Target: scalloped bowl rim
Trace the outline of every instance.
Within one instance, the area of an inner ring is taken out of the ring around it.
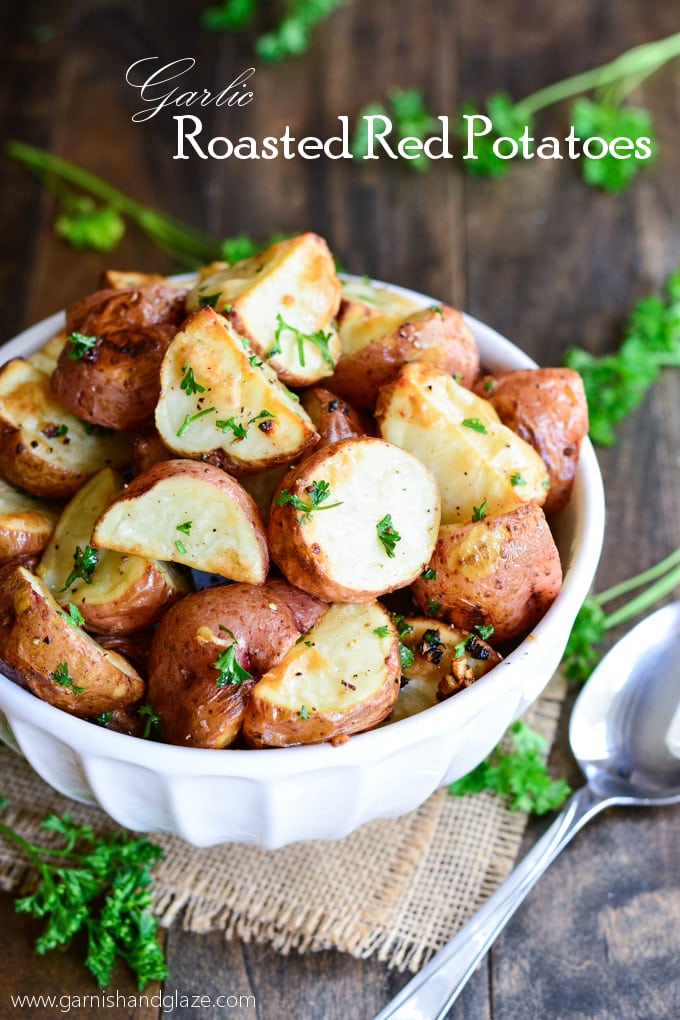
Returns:
[[[591,442],[585,438],[571,502],[576,502],[576,525],[562,589],[549,610],[527,637],[491,672],[451,699],[407,718],[355,736],[342,745],[319,744],[276,749],[197,749],[152,742],[104,729],[45,703],[0,673],[0,709],[12,720],[13,716],[44,729],[81,754],[92,754],[138,765],[169,776],[203,776],[266,779],[269,775],[277,779],[303,772],[366,764],[377,758],[394,753],[445,730],[450,732],[463,706],[474,699],[478,711],[493,698],[499,683],[522,685],[524,676],[530,677],[533,664],[540,668],[548,648],[565,643],[568,631],[590,587],[601,552],[604,532],[604,494],[601,474]],[[465,318],[479,345],[483,364],[493,369],[536,367],[535,361],[495,330],[466,313]],[[58,312],[24,331],[2,346],[3,363],[13,357],[25,356],[39,348],[64,325],[64,312]],[[373,285],[387,289],[426,307],[437,302],[429,296],[397,285],[371,280]],[[196,279],[193,273],[171,278],[179,284]],[[360,277],[342,273],[341,280],[358,281]],[[508,668],[519,675],[509,678]]]

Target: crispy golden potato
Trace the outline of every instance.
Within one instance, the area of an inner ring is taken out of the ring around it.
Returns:
[[[41,552],[49,541],[59,514],[58,509],[53,505],[18,490],[0,478],[0,565],[17,558],[35,554]]]
[[[0,666],[6,675],[54,706],[77,716],[88,717],[131,705],[140,700],[144,693],[144,682],[130,664],[117,653],[105,650],[82,630],[68,621],[44,584],[24,568],[19,567],[0,585]]]
[[[160,718],[161,737],[164,741],[185,746],[224,747],[233,742],[239,732],[248,694],[256,679],[281,659],[298,638],[310,628],[326,608],[324,604],[277,578],[260,585],[237,584],[207,588],[188,596],[169,611],[160,623],[153,640],[149,662],[149,701]]]
[[[268,529],[271,556],[291,583],[328,601],[367,602],[379,595],[408,585],[418,575],[428,561],[436,540],[440,517],[439,496],[436,483],[430,471],[414,457],[395,446],[378,439],[363,437],[348,439],[314,452],[284,477],[271,508]]]
[[[332,256],[325,241],[316,234],[306,233],[277,243],[252,257],[235,263],[199,281],[187,298],[187,309],[194,310],[209,306],[228,318],[237,333],[248,340],[253,352],[270,365],[285,383],[295,386],[310,385],[332,374],[340,354],[340,342],[334,322],[341,301],[341,286],[336,273]]]
[[[176,455],[164,444],[154,426],[134,434],[132,438],[131,451],[131,469],[133,475],[139,475],[157,463],[167,460],[176,459]]]
[[[161,368],[161,393],[155,413],[156,425],[162,441],[178,455],[199,459],[207,459],[235,475],[263,470],[281,463],[289,463],[318,441],[318,435],[298,399],[280,381],[272,369],[257,358],[225,319],[207,306],[189,318],[168,349]]]
[[[144,630],[157,622],[172,602],[193,589],[183,572],[171,564],[139,555],[123,554],[103,548],[90,555],[92,570],[75,571],[78,575],[67,585],[86,550],[91,546],[94,526],[100,516],[125,488],[121,475],[111,469],[104,469],[87,482],[71,500],[63,511],[36,572],[62,606],[75,605],[82,616],[87,630],[103,634],[128,634]]]
[[[41,348],[37,351],[27,356],[26,360],[35,368],[49,376],[51,376],[55,369],[60,355],[66,343],[67,334],[65,330],[62,330],[54,336]]]
[[[182,460],[173,460],[157,464],[131,482],[100,516],[95,524],[92,541],[92,546],[154,559],[174,562],[235,580],[258,584],[266,579],[269,562],[264,526],[255,502],[237,481],[215,466]]]
[[[343,742],[351,734],[372,728],[389,715],[397,698],[400,682],[400,671],[397,633],[389,615],[378,602],[357,605],[332,605],[307,634],[304,641],[294,644],[280,662],[269,670],[254,687],[246,705],[242,732],[252,747],[279,747],[328,741]]]
[[[395,381],[381,391],[376,413],[381,435],[414,455],[431,469],[437,480],[441,492],[443,524],[463,523],[477,516],[481,507],[489,514],[500,513],[522,503],[533,502],[541,504],[545,501],[549,480],[544,464],[534,449],[501,422],[492,406],[441,371],[423,362],[405,365]]]
[[[161,274],[132,271],[123,271],[108,269],[101,273],[99,281],[100,289],[111,289],[128,290],[156,284],[163,284],[167,282]]]
[[[185,316],[184,301],[186,292],[176,287],[160,284],[148,284],[131,289],[108,289],[99,291],[74,303],[67,310],[67,342],[61,353],[52,379],[53,389],[59,400],[75,415],[91,423],[119,430],[140,428],[151,419],[159,393],[159,370],[164,353]]]
[[[582,379],[576,371],[568,368],[538,368],[511,371],[494,376],[484,376],[474,389],[490,402],[503,422],[536,450],[545,464],[550,482],[544,509],[547,516],[557,512],[568,503],[579,460],[581,444],[588,431],[588,409]]]
[[[317,448],[348,438],[372,434],[373,430],[369,421],[341,397],[320,386],[316,386],[303,391],[301,398],[302,405],[309,415],[320,438]]]
[[[343,354],[353,354],[370,344],[371,342],[391,333],[410,316],[422,311],[422,304],[392,290],[387,288],[373,286],[368,278],[361,280],[342,280],[343,299],[338,317],[338,328]]]
[[[402,686],[391,716],[391,721],[402,719],[428,708],[469,686],[499,663],[502,658],[489,644],[467,630],[451,627],[436,619],[406,616],[400,624],[400,640],[412,653],[414,662],[402,668]]]
[[[413,598],[422,611],[467,630],[492,626],[494,643],[516,638],[532,628],[543,616],[559,592],[562,576],[559,555],[542,509],[535,504],[526,504],[499,515],[489,516],[478,522],[442,526],[433,556],[428,566],[428,580],[420,576],[412,586]]]
[[[90,477],[104,466],[124,467],[130,460],[130,443],[127,434],[105,434],[74,416],[58,403],[51,391],[49,376],[22,359],[16,358],[5,364],[0,371],[0,474],[11,483],[34,495],[58,499],[68,499]]]
[[[415,312],[389,332],[372,340],[366,346],[360,346],[356,338],[352,344],[353,350],[342,355],[332,379],[332,389],[362,408],[374,410],[380,389],[394,380],[404,364],[416,361],[430,364],[450,375],[456,375],[463,386],[471,386],[479,371],[479,357],[475,341],[460,312],[443,304]]]

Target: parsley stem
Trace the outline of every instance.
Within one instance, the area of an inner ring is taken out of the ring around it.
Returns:
[[[636,576],[619,583],[592,598],[599,606],[629,592],[660,577],[680,563],[680,547],[662,561]]]
[[[604,622],[604,629],[608,630],[639,614],[653,605],[680,584],[680,565],[679,565],[637,596],[624,606],[608,615]]]
[[[576,95],[614,83],[626,78],[641,74],[645,77],[653,73],[667,62],[680,54],[680,32],[666,38],[634,47],[622,54],[611,62],[573,76],[538,90],[516,104],[517,111],[528,118],[540,110]]]

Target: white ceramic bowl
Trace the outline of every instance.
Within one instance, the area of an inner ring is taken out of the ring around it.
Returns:
[[[79,801],[98,805],[119,824],[140,831],[169,831],[200,847],[229,842],[253,843],[270,848],[301,840],[341,838],[369,820],[400,815],[417,807],[437,788],[465,774],[488,754],[507,728],[540,694],[559,664],[574,618],[590,587],[601,551],[604,525],[604,500],[601,476],[591,444],[585,440],[570,506],[558,516],[553,529],[565,570],[561,593],[535,629],[500,665],[468,689],[422,713],[353,738],[340,747],[324,745],[263,750],[207,750],[157,744],[112,732],[57,710],[0,675],[0,738],[25,756],[37,773],[58,791]],[[468,318],[485,366],[494,371],[534,366],[534,361],[498,333],[474,319]],[[31,328],[0,349],[2,361],[37,350],[64,324],[61,312]],[[428,307],[433,299],[399,288],[390,288]]]

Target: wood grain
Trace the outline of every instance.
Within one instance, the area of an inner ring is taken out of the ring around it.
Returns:
[[[141,200],[222,236],[311,228],[325,235],[347,268],[420,289],[463,307],[504,332],[544,364],[558,362],[565,347],[573,343],[600,352],[615,345],[625,313],[640,294],[658,286],[680,258],[677,134],[680,123],[680,68],[677,61],[647,81],[635,98],[654,109],[660,152],[656,165],[616,200],[584,186],[569,160],[515,165],[504,182],[474,181],[443,160],[422,177],[401,165],[295,160],[270,163],[171,160],[175,131],[170,116],[137,126],[129,120],[139,101],[122,80],[127,66],[144,55],[195,56],[200,87],[219,89],[253,61],[245,37],[211,36],[197,28],[203,2],[31,0],[0,8],[0,128],[3,135],[45,146],[91,169]],[[257,67],[255,102],[241,111],[202,110],[205,134],[276,134],[287,122],[297,134],[333,134],[339,112],[352,114],[394,86],[419,86],[432,110],[453,116],[464,98],[480,100],[499,87],[520,97],[549,82],[610,59],[625,48],[679,30],[677,10],[665,0],[580,0],[528,8],[521,0],[396,0],[348,4],[317,30],[310,53],[275,67]],[[548,1020],[554,1018],[670,1020],[680,1014],[678,869],[680,828],[677,810],[608,813],[583,832],[539,884],[448,1015],[455,1020]],[[311,1020],[372,1017],[408,978],[372,961],[357,961],[333,952],[283,958],[267,948],[225,941],[221,934],[189,935],[177,923],[167,935],[168,978],[164,994],[255,995],[257,1007],[208,1008],[199,1015]],[[680,396],[676,374],[666,373],[642,408],[620,427],[617,446],[599,453],[608,492],[608,527],[598,586],[603,587],[648,566],[680,544]],[[51,235],[52,202],[22,170],[4,160],[0,165],[0,341],[93,287],[104,257],[72,251]],[[0,923],[5,934],[0,973],[0,1020],[15,1016],[9,993],[92,994],[97,989],[81,965],[82,946],[36,959],[30,951],[36,924],[15,917],[11,898],[0,894]],[[110,262],[121,268],[168,271],[173,264],[132,227]],[[566,708],[553,758],[555,768],[580,781],[567,745]],[[154,1007],[145,1012],[95,1013],[140,1019],[196,1017],[196,1009]],[[569,125],[566,105],[539,117],[540,132],[560,135]],[[115,978],[121,992],[135,988],[122,969]],[[527,847],[546,824],[530,825]]]

